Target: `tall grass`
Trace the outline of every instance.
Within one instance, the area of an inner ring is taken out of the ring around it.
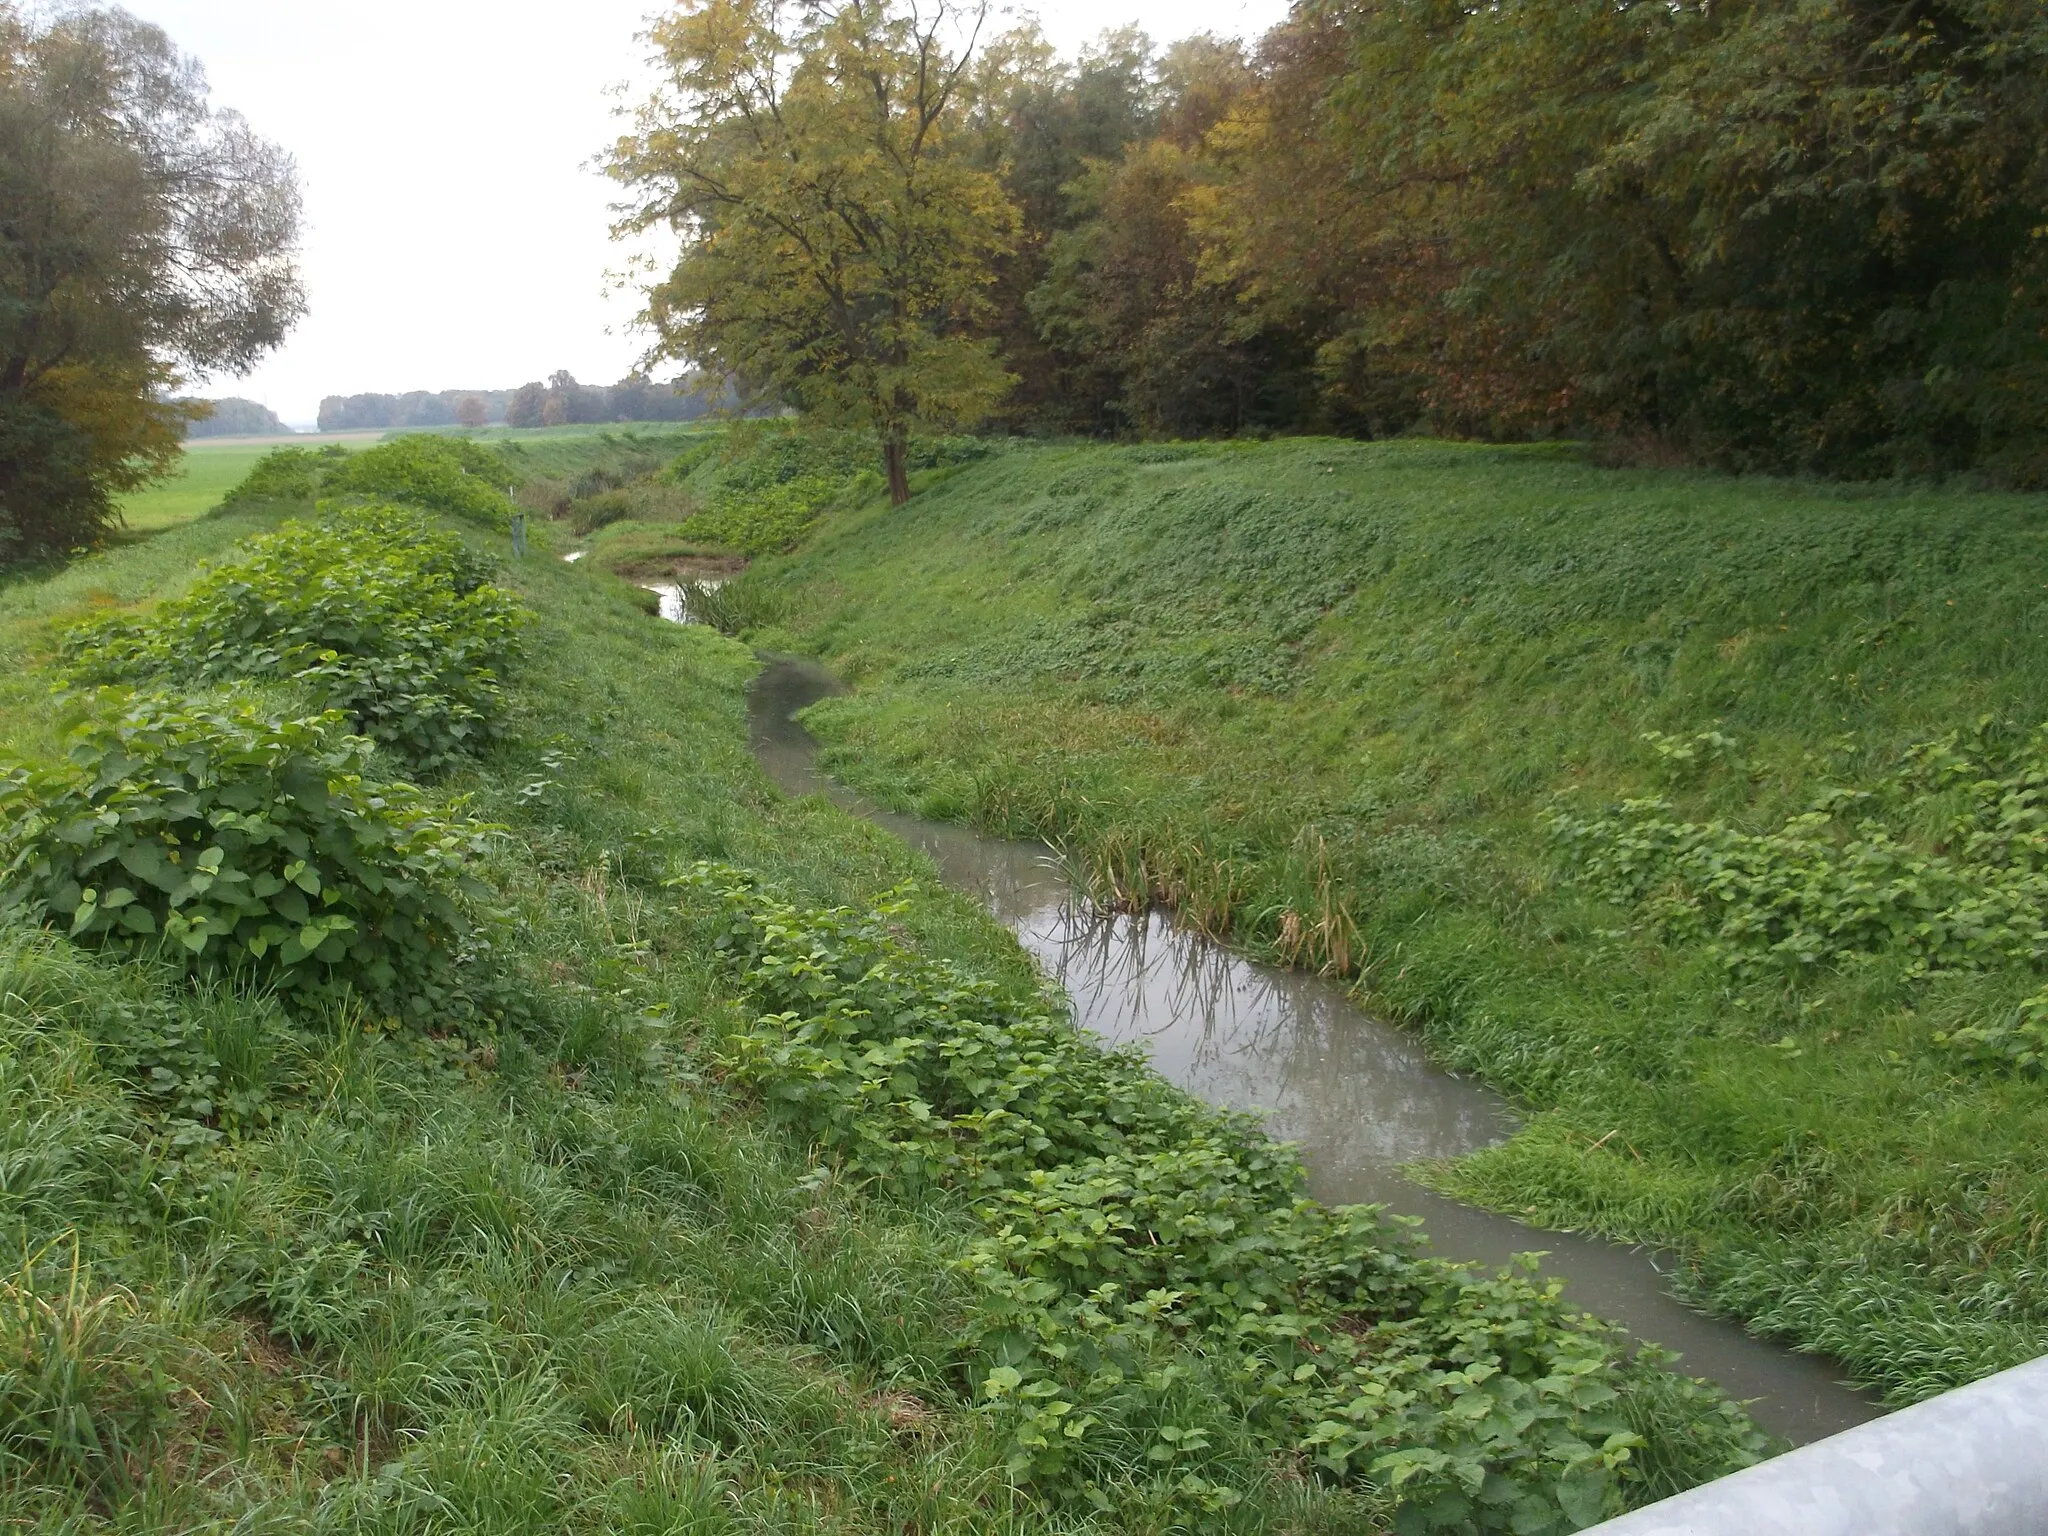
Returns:
[[[780,595],[743,580],[717,582],[685,579],[681,584],[685,612],[693,621],[707,624],[726,635],[738,635],[766,628],[780,621],[786,609]]]

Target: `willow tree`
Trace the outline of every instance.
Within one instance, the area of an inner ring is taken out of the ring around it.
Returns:
[[[912,429],[971,427],[998,402],[1010,383],[988,340],[976,334],[998,258],[1013,245],[1018,217],[997,176],[972,162],[969,62],[984,11],[870,0],[785,5],[773,0],[690,0],[651,32],[667,77],[610,155],[609,173],[632,191],[617,233],[668,229],[681,238],[681,257],[666,277],[649,285],[643,318],[657,338],[652,358],[687,359],[824,422],[864,425],[876,434],[893,502],[908,499],[907,444]]]
[[[295,254],[301,208],[292,161],[232,113],[211,108],[200,67],[177,52],[163,32],[114,8],[25,8],[0,0],[0,563],[87,543],[115,520],[113,496],[164,472],[176,458],[194,408],[169,397],[186,373],[241,373],[280,342],[304,307]]]

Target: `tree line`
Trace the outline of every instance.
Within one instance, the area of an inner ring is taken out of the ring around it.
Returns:
[[[2017,484],[2048,484],[2048,9],[2035,0],[1497,0],[1303,0],[1256,45],[1200,36],[1162,48],[1127,30],[1062,60],[1031,26],[986,37],[987,12],[860,0],[792,7],[769,0],[689,0],[654,29],[669,77],[609,160],[633,200],[622,230],[667,229],[682,238],[681,261],[646,292],[659,352],[726,371],[756,393],[873,429],[891,467],[911,426],[1176,436],[1269,431],[1592,437],[1629,454],[1738,468],[1859,476],[1974,471]]]
[[[568,371],[556,371],[546,382],[532,381],[515,389],[422,391],[394,394],[369,393],[326,397],[319,403],[318,426],[321,431],[503,425],[519,428],[613,422],[681,422],[699,419],[717,407],[725,392],[688,373],[663,382],[632,373],[610,386],[582,386]]]
[[[292,430],[271,409],[259,402],[240,397],[228,397],[216,399],[185,402],[203,408],[205,413],[188,421],[184,434],[189,438],[289,435]]]

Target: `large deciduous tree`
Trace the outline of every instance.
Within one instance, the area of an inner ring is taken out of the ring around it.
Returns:
[[[512,394],[506,413],[506,424],[513,428],[536,428],[545,424],[544,417],[549,397],[546,386],[538,381],[531,381],[522,385]]]
[[[986,314],[995,261],[1015,242],[1018,214],[996,174],[976,161],[969,64],[982,12],[890,0],[809,0],[690,0],[652,30],[669,78],[610,156],[610,173],[631,191],[621,233],[667,228],[683,241],[675,269],[649,289],[644,318],[657,336],[656,355],[689,359],[823,421],[862,424],[876,433],[893,501],[908,498],[907,443],[912,429],[972,426],[997,404],[1011,381],[978,326]]]
[[[115,520],[113,496],[161,474],[176,456],[192,407],[167,398],[183,373],[241,373],[283,337],[304,307],[294,256],[301,210],[292,161],[231,112],[209,108],[204,74],[158,30],[117,10],[67,8],[37,19],[0,0],[0,562],[88,543]]]

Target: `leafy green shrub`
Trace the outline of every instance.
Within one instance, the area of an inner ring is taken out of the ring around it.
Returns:
[[[634,516],[636,511],[635,499],[624,489],[610,489],[579,497],[569,505],[568,514],[573,532],[580,537]]]
[[[506,526],[513,509],[507,492],[513,478],[501,456],[468,440],[427,434],[403,436],[349,456],[323,474],[323,494],[385,499],[462,518],[493,529]]]
[[[274,503],[313,503],[321,493],[325,475],[349,457],[347,449],[333,444],[317,448],[285,447],[274,449],[258,461],[241,481],[223,497],[222,507]]]
[[[833,501],[849,488],[863,484],[861,475],[842,480],[823,474],[812,474],[746,491],[729,491],[689,519],[688,531],[692,536],[751,555],[781,552],[794,547]],[[869,471],[868,478],[880,480]]]
[[[2048,1075],[2048,989],[2044,989],[1997,1013],[1989,1020],[1935,1032],[1934,1041],[1974,1064],[2007,1068],[2032,1076]]]
[[[162,949],[200,972],[250,974],[290,996],[359,993],[383,1011],[426,1023],[454,1005],[454,959],[468,929],[458,903],[466,861],[483,850],[487,829],[445,819],[409,787],[368,781],[366,741],[341,734],[341,715],[282,720],[246,702],[221,704],[143,696],[75,731],[67,765],[57,769],[12,768],[0,778],[6,864],[0,904],[37,911],[81,942],[135,951]]]
[[[342,710],[355,730],[370,736],[422,773],[443,769],[496,735],[503,706],[496,666],[515,655],[522,615],[511,597],[484,581],[491,567],[453,535],[435,532],[419,513],[376,506],[335,511],[320,522],[292,521],[237,546],[236,557],[212,569],[186,594],[139,620],[115,616],[78,626],[65,639],[66,658],[73,680],[93,684],[168,679],[191,683],[256,678],[296,681],[312,690],[321,707]]]
[[[1560,1303],[1557,1288],[1431,1259],[1374,1208],[1326,1209],[1307,1198],[1296,1152],[1265,1137],[1253,1119],[1212,1109],[1167,1083],[1137,1053],[1105,1051],[1047,1007],[908,952],[887,933],[890,906],[869,913],[803,911],[763,895],[736,872],[704,866],[681,883],[717,902],[725,948],[762,1016],[727,1042],[727,1068],[857,1173],[910,1194],[936,1184],[966,1193],[982,1228],[964,1263],[983,1300],[964,1344],[981,1403],[1009,1434],[1011,1472],[1055,1498],[1100,1504],[1139,1466],[1189,1512],[1213,1515],[1234,1502],[1227,1437],[1246,1426],[1263,1448],[1304,1456],[1332,1478],[1364,1480],[1398,1496],[1404,1529],[1558,1532],[1756,1459],[1765,1442],[1732,1403],[1662,1370],[1663,1357]]]
[[[2048,726],[2013,751],[2001,751],[1983,730],[1967,743],[1959,732],[1911,748],[1895,772],[1870,788],[1820,786],[1807,810],[1773,830],[1752,832],[1722,820],[1680,821],[1665,798],[1636,799],[1586,817],[1557,809],[1548,820],[1586,882],[1670,936],[1707,939],[1738,970],[1771,959],[1805,966],[1883,952],[1904,954],[1918,973],[2048,962]],[[1660,737],[1651,744],[1668,763],[1673,751]]]
[[[1748,832],[1724,820],[1684,822],[1665,798],[1638,799],[1586,816],[1555,810],[1549,824],[1586,883],[1670,939],[1706,942],[1732,970],[1746,974],[1771,963],[1805,968],[1873,955],[1899,955],[1912,975],[2048,967],[2048,725],[2015,746],[2002,745],[1987,722],[1911,748],[1895,771],[1868,789],[1826,786],[1815,792],[1812,808],[1771,831]],[[2048,993],[2039,993],[1993,1023],[1967,1026],[1941,1038],[1967,1057],[2039,1072],[2048,1049]],[[1665,737],[1650,742],[1667,766],[1690,767],[1693,759]],[[1710,732],[1697,739],[1729,754],[1735,743]]]

